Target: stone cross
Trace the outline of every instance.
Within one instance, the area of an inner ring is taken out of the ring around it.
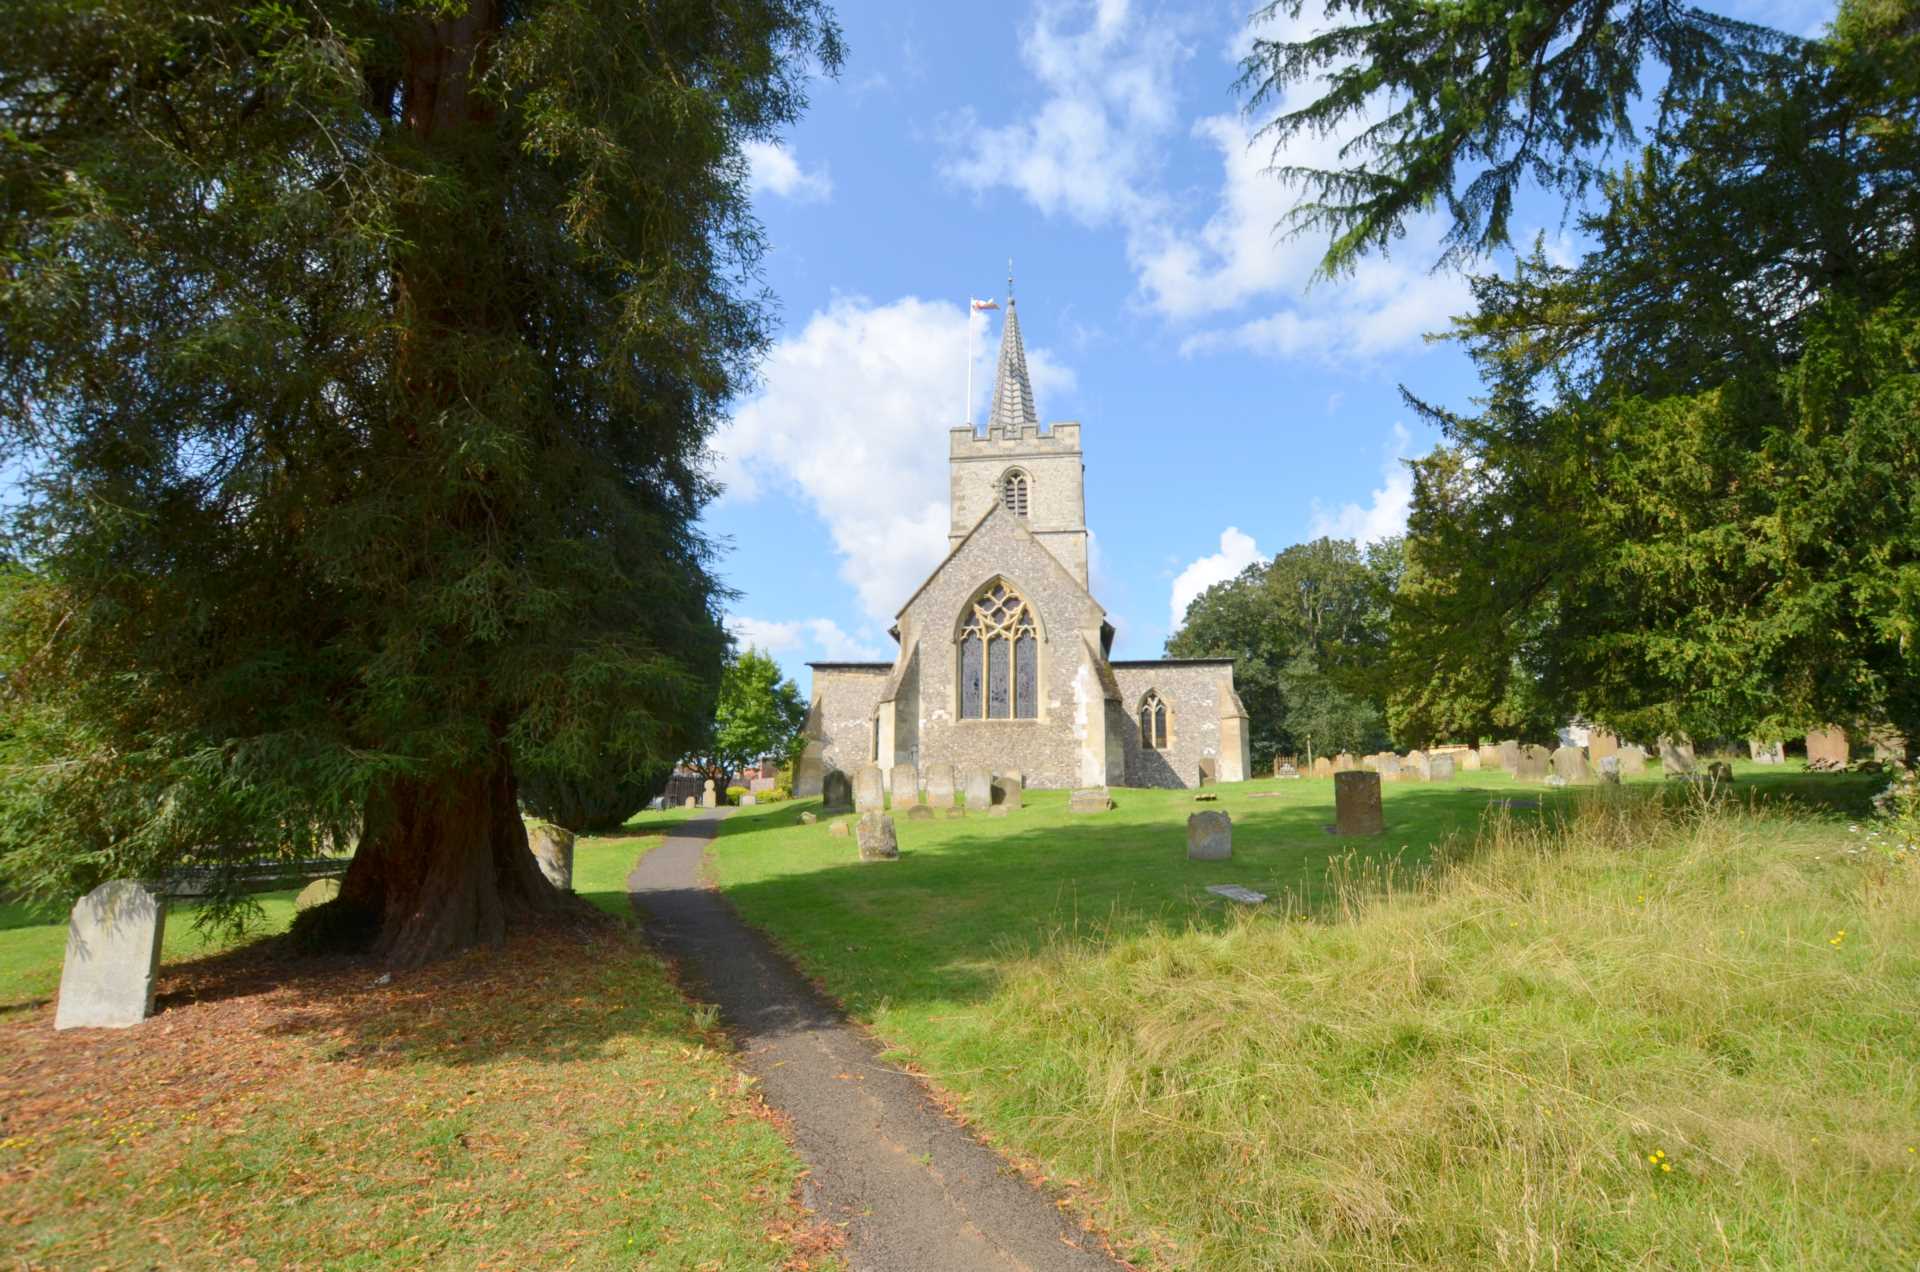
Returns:
[[[56,1030],[84,1027],[124,1028],[137,1024],[152,1013],[165,921],[165,902],[153,891],[133,880],[113,880],[100,885],[77,902],[72,911],[55,1019]]]
[[[1380,774],[1371,771],[1355,770],[1335,774],[1334,781],[1336,812],[1336,833],[1343,836],[1355,836],[1381,833],[1384,829]]]
[[[1232,855],[1231,838],[1232,827],[1230,817],[1223,811],[1209,810],[1190,814],[1187,824],[1187,855],[1189,860],[1213,861],[1230,859]]]

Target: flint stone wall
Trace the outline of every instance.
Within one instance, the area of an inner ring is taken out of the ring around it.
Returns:
[[[1114,664],[1114,672],[1121,694],[1120,705],[1130,725],[1123,732],[1126,782],[1127,786],[1167,788],[1197,788],[1203,758],[1213,758],[1215,774],[1222,780],[1231,780],[1239,758],[1222,756],[1222,746],[1236,739],[1223,738],[1220,718],[1221,682],[1232,675],[1231,661],[1195,664],[1181,663],[1144,664],[1123,662]],[[1149,690],[1156,690],[1169,707],[1169,746],[1165,751],[1145,749],[1139,744],[1138,706]],[[1253,773],[1241,772],[1242,779]]]

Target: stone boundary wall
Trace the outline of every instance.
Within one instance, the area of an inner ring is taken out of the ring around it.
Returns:
[[[1129,724],[1124,731],[1126,786],[1176,788],[1198,786],[1201,759],[1211,757],[1219,759],[1221,744],[1221,682],[1231,676],[1232,662],[1179,663],[1171,661],[1157,664],[1115,663],[1114,673],[1122,693],[1121,708]],[[1138,724],[1138,704],[1149,689],[1157,690],[1170,709],[1169,749],[1155,752],[1142,747]]]

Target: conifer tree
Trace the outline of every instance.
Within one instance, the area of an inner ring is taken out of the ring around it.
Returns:
[[[189,861],[219,863],[358,840],[342,901],[378,916],[378,952],[399,966],[502,936],[511,922],[557,903],[530,860],[516,805],[517,773],[577,780],[671,762],[711,712],[725,646],[711,546],[699,531],[705,442],[767,338],[742,143],[772,137],[802,109],[807,75],[838,64],[838,34],[819,0],[11,0],[0,17],[0,400],[7,456],[25,475],[3,628],[9,710],[0,838],[8,878],[52,895]]]

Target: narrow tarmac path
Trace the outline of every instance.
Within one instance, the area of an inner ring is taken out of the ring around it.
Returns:
[[[744,1046],[743,1065],[761,1084],[766,1101],[791,1119],[797,1150],[810,1168],[805,1202],[820,1218],[848,1226],[847,1259],[857,1272],[988,1272],[1003,1269],[1072,1272],[1116,1269],[1094,1240],[1066,1222],[1055,1205],[938,1109],[913,1077],[878,1060],[878,1050],[700,880],[702,856],[724,812],[691,820],[638,862],[626,885],[653,941],[699,979]]]

